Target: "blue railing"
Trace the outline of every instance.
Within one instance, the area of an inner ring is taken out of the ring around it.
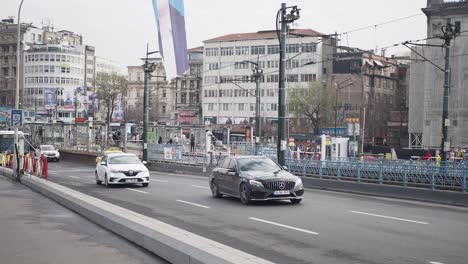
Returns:
[[[447,190],[448,189],[466,192],[467,188],[468,168],[466,162],[434,162],[412,161],[400,160],[396,161],[384,160],[379,160],[371,162],[349,161],[325,161],[302,159],[287,159],[286,161],[289,171],[297,175],[330,179],[395,185],[432,188],[432,190],[441,189]]]

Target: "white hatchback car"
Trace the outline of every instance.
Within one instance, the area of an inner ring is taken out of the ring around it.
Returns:
[[[95,174],[96,180],[96,184],[100,185],[102,182],[107,187],[114,184],[142,184],[143,188],[149,186],[150,177],[149,170],[145,167],[146,162],[142,162],[135,154],[117,153],[113,153],[106,155],[102,158],[101,162],[96,165],[96,170]]]

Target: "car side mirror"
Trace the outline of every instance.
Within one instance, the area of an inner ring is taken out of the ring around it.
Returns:
[[[226,171],[229,173],[234,173],[237,171],[235,169],[231,168],[230,168]]]
[[[106,162],[103,161],[99,163],[101,164],[99,165],[106,166]]]
[[[147,161],[142,161],[143,166],[144,165],[147,165],[148,164]]]
[[[288,167],[287,166],[283,166],[283,169],[287,171],[288,171]]]

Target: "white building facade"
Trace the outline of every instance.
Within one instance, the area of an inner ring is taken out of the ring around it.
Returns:
[[[74,46],[48,45],[37,45],[25,52],[24,61],[24,77],[23,104],[25,109],[35,111],[36,113],[36,121],[46,121],[49,119],[60,120],[67,123],[71,123],[75,117],[75,96],[74,92],[77,87],[84,86],[85,59],[84,46],[72,47]],[[47,109],[46,105],[48,105],[46,91],[55,91],[55,107]],[[82,113],[78,112],[76,117],[80,117]]]
[[[263,71],[264,75],[260,82],[261,105],[261,118],[266,121],[277,120],[278,114],[279,50],[279,44],[276,31],[261,31],[254,33],[231,34],[204,41],[202,102],[203,106],[203,116],[205,124],[252,124],[255,116],[255,92],[256,84],[252,77],[253,63],[241,63],[248,60],[258,64]],[[326,79],[326,75],[331,72],[332,40],[313,30],[307,29],[291,29],[289,33],[286,48],[287,69],[286,71],[287,87],[298,85],[306,86],[309,81]]]

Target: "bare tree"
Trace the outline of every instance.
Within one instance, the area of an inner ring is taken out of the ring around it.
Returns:
[[[116,73],[98,73],[96,77],[96,81],[97,93],[100,99],[100,104],[106,112],[106,121],[108,125],[111,121],[111,119],[114,112],[114,106],[119,95],[119,94],[123,97],[126,95],[128,87],[128,83],[124,76],[120,75]]]
[[[299,126],[298,127],[304,128],[308,126],[303,122],[304,120],[309,121],[313,128],[315,134],[319,134],[320,128],[329,121],[333,113],[335,91],[329,89],[320,82],[315,81],[309,83],[307,87],[301,86],[294,87],[288,91],[288,96],[289,106]]]

